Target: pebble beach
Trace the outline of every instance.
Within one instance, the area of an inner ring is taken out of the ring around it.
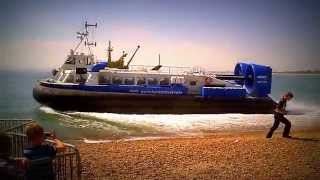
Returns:
[[[81,154],[84,179],[320,179],[320,132],[318,128],[317,129],[293,131],[291,134],[293,138],[282,138],[279,132],[275,133],[272,139],[265,139],[265,132],[235,132],[208,134],[204,136],[188,137],[180,137],[146,140],[122,141],[113,141],[106,143],[96,143],[92,144],[84,143],[77,144]]]

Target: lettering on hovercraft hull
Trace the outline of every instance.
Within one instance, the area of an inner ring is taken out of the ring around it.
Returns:
[[[62,89],[77,90],[84,91],[105,92],[131,93],[150,94],[174,95],[183,95],[187,93],[187,88],[186,88],[182,86],[168,86],[164,87],[156,86],[132,86],[120,85],[122,86],[116,85],[84,85],[72,84],[68,85],[62,84],[58,84],[43,82],[39,83],[43,86],[48,87]]]
[[[152,91],[148,90],[150,91],[140,91],[141,94],[164,94],[169,95],[167,94],[177,95],[181,94],[182,96],[183,92],[181,91]]]

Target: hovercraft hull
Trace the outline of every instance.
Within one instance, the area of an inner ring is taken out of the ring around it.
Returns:
[[[33,96],[39,103],[57,110],[66,111],[97,112],[119,113],[130,114],[209,114],[232,113],[257,114],[264,114],[273,113],[275,102],[269,97],[255,97],[233,98],[218,98],[187,95],[171,95],[149,94],[128,93],[110,92],[99,92],[56,88],[44,86],[39,83],[33,88]]]

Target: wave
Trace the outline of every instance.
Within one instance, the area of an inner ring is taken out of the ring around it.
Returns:
[[[67,114],[75,117],[80,117],[90,119],[94,118],[106,123],[113,122],[130,125],[137,126],[143,126],[152,128],[157,130],[161,132],[172,133],[187,134],[198,133],[206,131],[229,129],[233,129],[254,126],[262,126],[267,125],[271,115],[262,114],[258,115],[238,114],[191,114],[186,115],[162,114],[159,115],[149,114],[142,115],[130,114],[98,113],[92,112],[73,112]]]
[[[136,141],[147,140],[155,140],[170,139],[175,137],[163,136],[150,136],[148,137],[131,137],[123,139],[117,140],[108,140],[110,139],[105,140],[101,139],[102,140],[96,140],[84,138],[83,141],[84,143],[91,144],[103,143],[120,142]]]
[[[57,111],[49,107],[45,106],[42,106],[38,109],[41,111],[48,114],[51,114],[65,117],[72,118],[72,117],[62,112]]]
[[[105,143],[109,143],[113,141],[109,140],[93,140],[85,138],[83,140],[84,143],[90,144]]]
[[[289,115],[305,115],[320,114],[320,106],[318,105],[302,102],[296,101],[292,101],[294,102],[289,102],[287,106],[288,112],[289,110]]]

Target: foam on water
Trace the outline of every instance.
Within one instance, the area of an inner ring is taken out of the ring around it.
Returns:
[[[83,142],[89,144],[104,143],[109,143],[113,141],[109,140],[92,140],[85,138],[84,137]]]
[[[51,114],[65,117],[70,118],[72,117],[68,115],[61,112],[59,112],[49,107],[45,106],[41,106],[39,109],[39,110],[48,114]]]
[[[170,114],[166,115],[155,115],[151,114],[139,115],[134,114],[132,115],[124,114],[104,113],[82,112],[75,112],[73,113],[69,113],[69,115],[79,115],[82,117],[93,118],[115,122],[124,123],[135,125],[143,125],[152,127],[156,128],[161,131],[170,132],[185,132],[196,131],[200,129],[205,127],[209,127],[215,124],[215,122],[222,124],[225,124],[229,119],[233,119],[234,115],[175,115]]]
[[[99,140],[95,140],[84,138],[83,141],[84,143],[91,144],[103,143],[120,142],[136,141],[143,140],[152,140],[167,139],[171,139],[175,137],[163,136],[150,136],[148,137],[130,137],[125,139],[111,140],[103,140],[105,139]],[[189,137],[184,137],[187,138],[191,138]]]

